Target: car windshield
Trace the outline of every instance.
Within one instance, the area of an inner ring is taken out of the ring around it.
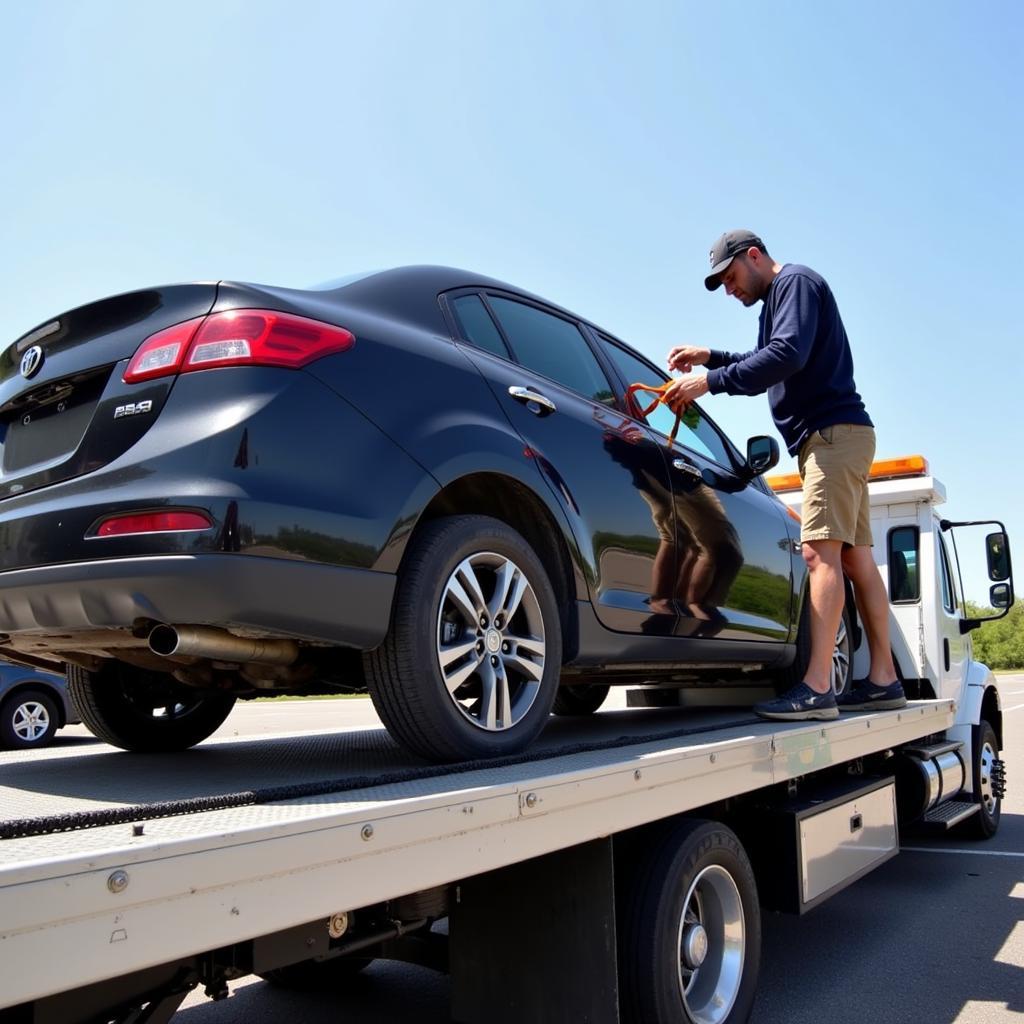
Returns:
[[[307,286],[306,290],[325,291],[340,289],[381,272],[378,270],[371,270],[369,271],[354,273]]]

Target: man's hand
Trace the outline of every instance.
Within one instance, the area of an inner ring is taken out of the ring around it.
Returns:
[[[681,414],[698,398],[710,392],[706,375],[689,375],[674,381],[664,394],[664,401],[676,414]]]
[[[669,351],[667,358],[667,362],[670,369],[686,373],[690,373],[694,365],[705,365],[710,357],[710,349],[688,346],[676,346]]]

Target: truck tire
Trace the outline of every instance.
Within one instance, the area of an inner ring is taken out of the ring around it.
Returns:
[[[837,633],[832,659],[831,677],[833,693],[837,697],[846,692],[852,682],[854,621],[849,598],[844,605]],[[804,674],[809,663],[811,646],[809,616],[810,609],[809,598],[805,597],[803,604],[796,643],[796,657],[791,665],[777,673],[777,688],[783,692],[804,681]]]
[[[960,826],[965,837],[981,840],[991,839],[998,831],[1001,817],[1002,782],[1000,777],[1002,773],[1001,762],[998,756],[998,741],[992,725],[984,718],[972,729],[972,748],[973,752],[972,781],[973,792],[979,805],[979,811]]]
[[[51,742],[60,723],[58,710],[52,697],[39,689],[25,689],[9,696],[0,707],[0,747],[11,749],[30,749],[45,746]]]
[[[363,970],[372,963],[374,959],[348,956],[338,956],[324,960],[307,960],[262,972],[258,976],[276,987],[300,991],[342,991],[350,987]]]
[[[623,1024],[740,1024],[749,1018],[754,999],[760,962],[761,929],[758,897],[751,865],[736,835],[721,823],[690,819],[671,829],[633,864],[622,905],[624,924],[619,933],[620,993]]]
[[[213,733],[226,719],[236,701],[232,694],[197,690],[179,683],[167,674],[149,671],[112,661],[96,673],[69,664],[67,671],[68,687],[72,702],[82,721],[93,734],[113,746],[136,752],[166,752],[182,750],[195,745]]]
[[[552,713],[558,716],[580,716],[592,714],[598,710],[604,702],[608,695],[610,687],[606,685],[564,685],[559,687],[553,704]]]
[[[555,594],[542,564],[525,540],[505,523],[490,517],[463,514],[427,522],[414,540],[400,572],[390,631],[381,646],[363,656],[367,682],[373,704],[392,737],[426,760],[441,763],[509,755],[525,749],[541,731],[551,711],[561,671],[561,627]]]

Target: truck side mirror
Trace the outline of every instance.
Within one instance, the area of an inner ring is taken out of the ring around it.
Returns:
[[[1005,532],[989,533],[986,538],[986,549],[989,578],[993,581],[1005,581],[1010,577],[1009,554],[1009,549]]]
[[[775,439],[767,436],[756,436],[748,440],[746,457],[747,467],[752,476],[759,476],[771,469],[778,463],[780,455],[778,444]]]
[[[1012,592],[1009,584],[1005,583],[997,583],[990,588],[990,603],[991,607],[999,609],[1009,608],[1012,603]]]

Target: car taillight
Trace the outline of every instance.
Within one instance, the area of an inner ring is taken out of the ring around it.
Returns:
[[[97,537],[103,537],[158,533],[200,531],[210,529],[213,524],[209,517],[202,513],[187,511],[170,511],[166,512],[151,512],[114,516],[103,520],[91,535]]]
[[[135,383],[178,373],[185,353],[204,318],[200,317],[177,324],[148,337],[134,354],[124,374],[124,382]]]
[[[292,314],[266,310],[235,310],[210,315],[176,325],[147,338],[133,356],[124,374],[125,383],[132,383],[175,374],[228,366],[248,365],[299,368],[323,356],[351,348],[355,340],[351,332],[339,327]]]

